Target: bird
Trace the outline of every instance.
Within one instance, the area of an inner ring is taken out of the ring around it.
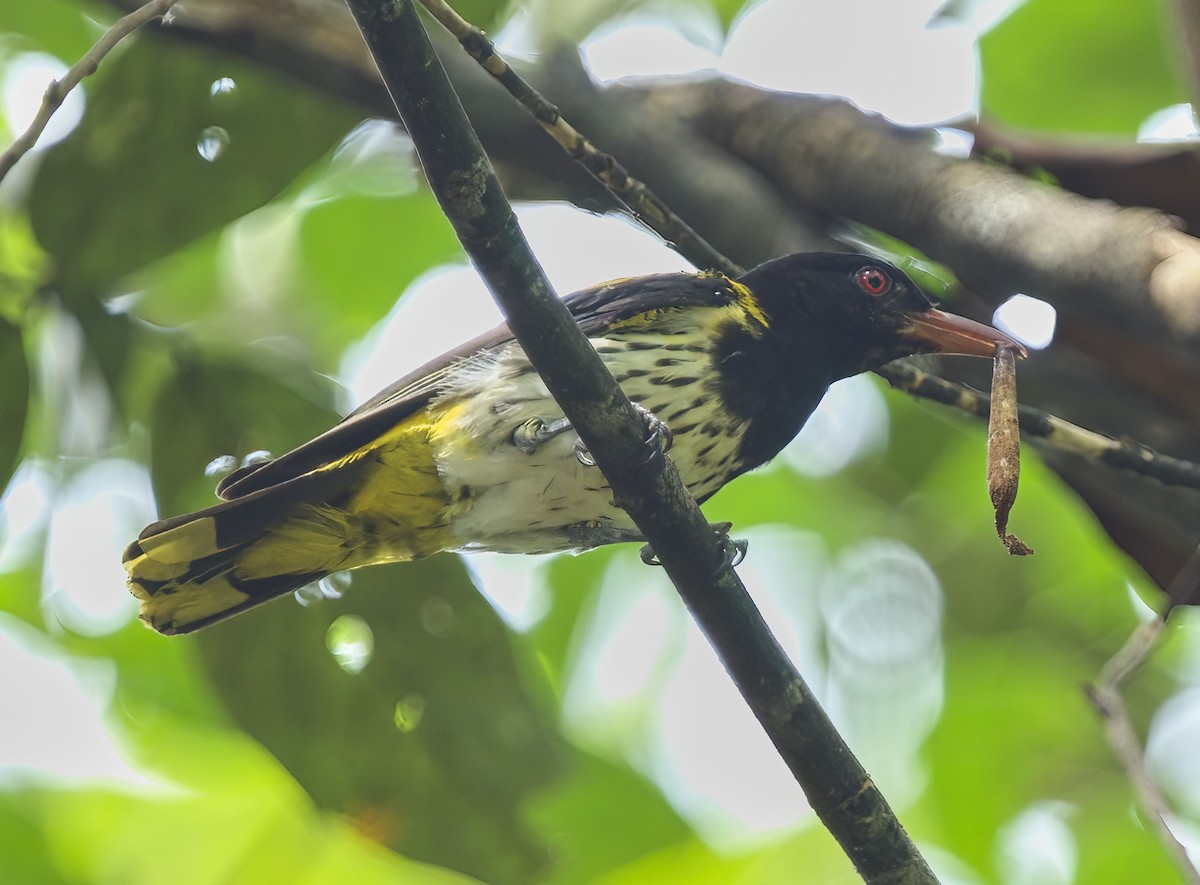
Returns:
[[[243,466],[223,479],[215,490],[222,503],[148,525],[122,555],[130,590],[139,599],[141,620],[163,634],[190,633],[343,570],[420,558],[444,551],[522,553],[573,552],[642,538],[628,515],[616,505],[606,481],[507,326],[503,324],[402,377],[324,433],[275,459]],[[873,255],[800,252],[768,261],[734,278],[717,272],[655,274],[609,281],[568,295],[563,301],[616,380],[648,421],[648,439],[661,441],[688,490],[701,504],[731,480],[771,460],[797,434],[832,383],[913,354],[932,353],[992,357],[1003,348],[1025,355],[1020,343],[994,328],[938,309],[901,269]]]

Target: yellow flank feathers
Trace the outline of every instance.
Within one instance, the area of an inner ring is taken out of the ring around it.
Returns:
[[[451,501],[442,483],[434,457],[437,431],[456,411],[455,407],[434,406],[419,412],[382,438],[374,453],[377,463],[369,467],[355,489],[347,510],[359,523],[363,541],[375,547],[375,562],[381,554],[386,554],[386,561],[405,561],[430,555],[452,546],[452,538],[446,523],[446,510]],[[370,526],[384,526],[391,543],[382,549],[377,538],[370,537]]]

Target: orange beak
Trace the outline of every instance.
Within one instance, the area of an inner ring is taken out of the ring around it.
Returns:
[[[993,358],[999,349],[1012,349],[1019,358],[1027,356],[1026,348],[1013,338],[994,328],[962,317],[935,309],[908,315],[908,324],[899,331],[900,336],[919,342],[918,352],[952,355],[962,355]]]

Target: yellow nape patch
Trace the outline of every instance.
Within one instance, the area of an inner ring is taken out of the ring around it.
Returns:
[[[750,322],[743,323],[749,331],[760,333],[769,326],[769,317],[762,309],[757,299],[747,286],[732,280],[727,280],[728,285],[735,294],[738,306],[742,309],[749,319],[753,320],[761,329],[755,330]]]

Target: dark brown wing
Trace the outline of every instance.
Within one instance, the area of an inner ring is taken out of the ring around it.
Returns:
[[[328,431],[272,461],[241,468],[224,479],[217,487],[217,494],[227,501],[291,479],[351,454],[429,403],[443,389],[445,374],[459,362],[478,353],[494,350],[514,339],[509,327],[503,324],[421,366],[376,395]],[[693,306],[721,306],[735,299],[724,276],[709,274],[698,275],[678,273],[644,276],[613,281],[570,294],[563,299],[582,330],[589,336],[597,336],[616,324],[650,311]]]
[[[446,371],[464,358],[499,347],[514,338],[507,326],[501,325],[430,361],[397,381],[363,404],[335,426],[306,443],[273,460],[240,468],[223,479],[216,488],[217,495],[227,501],[286,481],[344,457],[359,449],[429,403],[441,391],[441,381]]]

